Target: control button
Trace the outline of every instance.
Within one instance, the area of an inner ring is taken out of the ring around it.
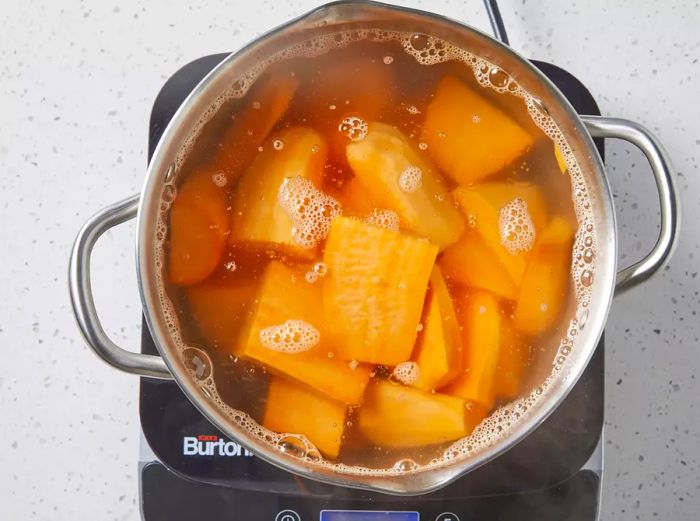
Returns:
[[[440,514],[435,518],[435,521],[460,521],[459,517],[455,514],[450,512],[444,512]]]
[[[302,521],[298,513],[292,510],[283,510],[278,513],[275,518],[275,521]]]

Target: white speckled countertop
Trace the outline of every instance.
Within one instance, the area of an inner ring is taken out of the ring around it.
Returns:
[[[137,488],[137,378],[121,374],[98,361],[83,344],[73,320],[66,285],[67,260],[73,236],[85,219],[99,208],[139,191],[145,171],[148,122],[151,105],[164,80],[181,66],[200,56],[235,49],[261,32],[319,4],[313,1],[241,2],[218,0],[183,2],[124,0],[110,2],[30,0],[4,3],[0,18],[0,194],[0,243],[3,247],[0,310],[0,518],[10,520],[138,519]],[[699,294],[700,196],[698,95],[700,91],[700,9],[696,2],[610,1],[548,2],[501,0],[501,8],[513,47],[528,56],[560,65],[579,77],[595,95],[604,114],[632,118],[656,131],[675,162],[684,199],[685,227],[675,256],[665,272],[614,302],[607,330],[606,446],[603,520],[692,520],[700,510],[700,413],[695,403],[700,395]],[[125,225],[109,234],[97,246],[93,271],[97,303],[109,333],[118,343],[137,349],[141,324],[133,261],[133,225]],[[622,264],[639,257],[653,243],[658,211],[652,179],[640,153],[618,142],[608,142],[608,166],[618,208]],[[481,1],[400,2],[437,11],[489,31]]]

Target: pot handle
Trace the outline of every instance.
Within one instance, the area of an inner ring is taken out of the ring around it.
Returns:
[[[102,234],[111,228],[135,217],[137,213],[140,195],[135,195],[99,211],[86,222],[77,235],[71,254],[69,266],[69,286],[72,305],[78,325],[87,344],[98,356],[111,366],[129,373],[157,378],[171,379],[172,375],[161,357],[128,351],[118,346],[108,337],[99,320],[93,299],[90,274],[90,261],[93,247]]]
[[[674,172],[668,155],[663,146],[653,134],[643,126],[635,122],[623,119],[595,116],[580,116],[591,136],[605,138],[616,138],[624,140],[634,145],[644,153],[651,167],[659,196],[660,210],[660,233],[652,250],[641,260],[617,272],[616,294],[619,294],[649,278],[667,263],[675,248],[680,233],[681,212]]]

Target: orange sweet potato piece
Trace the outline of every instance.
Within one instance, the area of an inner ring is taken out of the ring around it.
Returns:
[[[226,192],[216,185],[209,170],[201,170],[186,177],[179,189],[170,212],[170,229],[169,280],[176,285],[191,285],[204,279],[216,268],[224,251],[228,229],[228,213],[226,207]]]
[[[554,144],[554,153],[557,164],[562,174],[565,174],[568,168],[566,162],[565,158],[563,153],[557,144]]]
[[[291,269],[274,260],[266,268],[253,308],[233,346],[233,354],[244,357],[265,365],[271,372],[284,375],[350,406],[360,403],[372,369],[362,365],[354,369],[345,361],[336,356],[327,334],[322,315],[319,310],[322,300],[320,284],[310,284],[305,281],[303,273]],[[281,325],[290,320],[302,321],[316,329],[320,334],[320,341],[308,351],[294,353],[277,351],[265,346],[261,339],[261,331],[266,328]]]
[[[549,223],[537,241],[522,282],[515,309],[514,320],[515,327],[521,331],[533,335],[538,334],[548,329],[560,315],[565,300],[571,269],[571,260],[574,229],[565,219],[556,216]]]
[[[467,435],[480,420],[468,413],[467,404],[463,399],[438,393],[430,393],[414,387],[406,386],[388,381],[373,381],[368,387],[364,402],[359,411],[358,418],[359,430],[367,440],[373,444],[385,447],[397,448],[416,447],[453,441]]]
[[[494,174],[523,154],[533,144],[533,137],[508,116],[479,93],[474,91],[454,76],[447,76],[439,83],[433,99],[429,105],[423,129],[422,140],[429,145],[428,151],[441,169],[455,181],[462,185],[467,185]]]
[[[417,340],[412,359],[418,364],[419,372],[419,377],[412,385],[427,391],[432,391],[445,385],[458,374],[461,368],[462,346],[461,334],[451,297],[439,267],[435,266],[430,278],[430,286],[424,310],[423,328]]]
[[[409,359],[415,340],[429,278],[438,248],[425,240],[366,224],[354,218],[338,217],[333,220],[326,244],[324,261],[329,268],[323,286],[323,303],[327,326],[331,330],[335,347],[341,358],[379,364],[394,365]]]
[[[442,250],[457,241],[465,228],[464,219],[454,207],[453,202],[444,188],[444,181],[439,175],[421,156],[406,137],[398,129],[386,124],[374,122],[369,124],[369,131],[363,140],[349,144],[346,151],[348,161],[360,184],[366,191],[372,201],[380,207],[394,210],[399,214],[401,228],[426,237]],[[420,184],[412,191],[407,191],[401,187],[401,175],[410,167],[420,169]]]
[[[488,247],[493,251],[502,267],[508,272],[513,283],[518,287],[525,271],[529,252],[523,251],[515,253],[510,253],[502,243],[499,224],[501,209],[518,197],[527,204],[527,209],[535,229],[535,236],[542,231],[546,218],[546,203],[543,193],[537,186],[525,183],[493,182],[480,184],[470,188],[460,187],[454,191],[454,197],[467,220],[480,233]]]
[[[497,301],[489,292],[478,289],[472,289],[461,294],[457,306],[458,319],[463,327],[463,369],[451,383],[440,391],[451,395],[470,400],[487,410],[491,409],[495,402],[495,384],[501,338],[501,317]]]
[[[299,385],[279,377],[273,377],[270,383],[263,422],[263,426],[279,433],[301,434],[307,437],[324,456],[332,459],[337,457],[341,445],[343,432],[345,423],[346,405]]]
[[[451,246],[441,254],[438,263],[447,278],[467,286],[485,289],[490,291],[502,298],[510,300],[515,300],[517,296],[517,287],[511,276],[501,263],[499,258],[487,244],[480,234],[472,230],[468,230],[456,244]]]
[[[530,347],[525,337],[514,328],[511,320],[503,318],[501,324],[501,337],[495,382],[495,393],[497,397],[509,400],[516,399],[522,390],[521,386],[522,374],[528,362],[530,353]]]
[[[255,295],[257,287],[255,283],[248,280],[238,280],[227,282],[212,279],[187,287],[186,293],[193,319],[201,335],[210,346],[216,348],[224,348],[229,346],[236,337],[242,325],[245,315]]]
[[[229,181],[233,182],[232,176],[236,176],[249,165],[253,158],[258,155],[258,148],[268,136],[275,125],[285,113],[300,84],[300,79],[289,74],[262,79],[255,83],[245,97],[239,109],[235,111],[232,123],[228,125],[220,141],[220,145],[212,160],[211,168],[222,170],[230,176]]]
[[[264,147],[240,180],[232,201],[231,231],[230,238],[232,242],[245,242],[275,245],[292,254],[305,258],[313,257],[315,251],[304,248],[298,244],[292,234],[293,223],[286,211],[279,203],[278,195],[281,184],[289,177],[304,177],[310,179],[316,186],[320,186],[326,151],[325,141],[319,133],[307,127],[293,127],[270,137]],[[280,151],[272,146],[274,140],[281,140],[283,147]]]

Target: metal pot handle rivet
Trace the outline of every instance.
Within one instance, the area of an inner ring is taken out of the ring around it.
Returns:
[[[617,272],[616,295],[645,281],[665,265],[672,254],[680,234],[681,212],[674,172],[669,158],[663,146],[653,134],[643,126],[635,122],[623,119],[595,116],[580,116],[590,134],[594,137],[622,139],[638,147],[645,155],[651,167],[659,196],[660,210],[660,231],[656,243],[650,252],[641,260]]]
[[[113,367],[129,373],[156,378],[171,379],[172,376],[162,358],[157,356],[128,351],[118,346],[108,337],[99,320],[93,299],[90,274],[90,263],[93,247],[102,234],[111,228],[136,217],[140,196],[136,195],[105,208],[94,215],[86,222],[77,235],[71,254],[69,268],[69,288],[74,313],[79,327],[86,342],[97,355]]]

